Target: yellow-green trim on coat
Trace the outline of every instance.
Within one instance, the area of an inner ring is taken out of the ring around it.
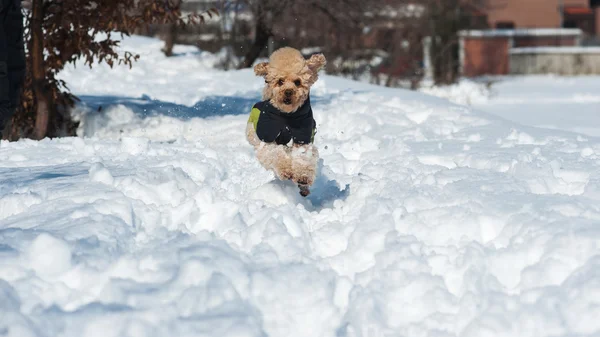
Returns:
[[[251,111],[248,121],[248,123],[252,123],[255,131],[256,131],[258,122],[260,115],[261,111],[257,108],[253,108]]]

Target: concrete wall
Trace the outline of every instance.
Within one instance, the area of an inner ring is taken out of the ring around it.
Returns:
[[[523,75],[532,74],[556,74],[569,76],[570,75],[600,75],[600,48],[585,48],[581,47],[569,48],[562,47],[552,48],[516,48],[510,51],[510,74],[519,74]]]

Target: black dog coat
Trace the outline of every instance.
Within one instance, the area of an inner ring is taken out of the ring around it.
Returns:
[[[288,144],[292,139],[295,144],[308,144],[313,142],[316,131],[316,122],[314,120],[309,97],[304,104],[296,111],[292,113],[285,113],[276,108],[267,100],[256,103],[252,108],[248,122],[253,123],[255,132],[260,140],[267,143],[275,142],[280,145]]]

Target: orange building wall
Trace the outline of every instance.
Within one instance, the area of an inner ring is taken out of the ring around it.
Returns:
[[[514,22],[516,28],[560,28],[560,14],[558,6],[559,0],[490,0],[487,11],[488,15],[488,20],[491,26],[495,27],[497,22],[504,21]],[[578,6],[589,7],[589,0],[563,0],[563,6]]]

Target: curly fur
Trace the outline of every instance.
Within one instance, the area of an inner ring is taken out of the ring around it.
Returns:
[[[269,62],[265,62],[255,65],[254,70],[255,74],[265,78],[265,86],[262,94],[263,100],[270,100],[271,104],[282,112],[293,113],[304,104],[310,92],[310,88],[318,79],[318,72],[326,65],[326,60],[323,54],[314,54],[307,61],[297,49],[285,47],[274,52],[270,57]],[[257,158],[264,168],[273,171],[280,180],[291,180],[300,185],[309,186],[313,184],[316,177],[319,154],[317,148],[312,144],[300,145],[296,144],[292,147],[270,143],[264,143],[259,140],[251,123],[249,123],[246,130],[248,142],[255,148]]]

